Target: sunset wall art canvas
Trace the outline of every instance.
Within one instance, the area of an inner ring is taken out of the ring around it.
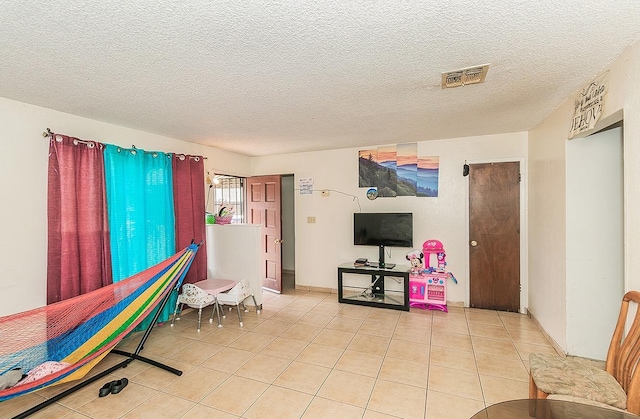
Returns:
[[[375,150],[361,150],[359,153],[359,187],[378,187],[378,197],[393,197],[397,196],[397,179],[396,168],[397,150],[395,145],[390,146],[379,147]]]
[[[397,161],[396,165],[397,181],[397,196],[416,196],[417,192],[417,164],[418,160],[417,151],[417,143],[410,143],[406,144],[401,144],[397,145]]]
[[[438,197],[439,171],[439,157],[419,157],[418,160],[417,183],[417,196],[422,197]]]
[[[378,197],[412,196],[425,197],[437,197],[439,180],[439,156],[423,157],[417,155],[417,143],[407,143],[368,149],[359,150],[359,187],[377,187]]]
[[[359,151],[359,187],[371,187],[378,186],[373,184],[375,181],[375,176],[372,176],[372,172],[377,169],[377,149],[366,149]]]

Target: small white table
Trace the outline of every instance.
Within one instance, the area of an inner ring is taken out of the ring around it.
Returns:
[[[215,296],[215,309],[218,316],[218,327],[222,327],[221,321],[220,310],[217,298],[217,295],[222,292],[227,291],[233,288],[237,283],[236,281],[224,279],[207,279],[194,283],[194,285],[200,288],[209,294]]]

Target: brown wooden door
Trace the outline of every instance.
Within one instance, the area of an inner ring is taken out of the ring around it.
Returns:
[[[469,248],[470,270],[470,307],[517,312],[520,307],[520,173],[519,162],[471,164],[469,174]]]
[[[247,178],[247,211],[249,223],[254,224],[262,224],[262,253],[263,257],[262,264],[263,287],[272,291],[281,292],[282,288],[281,234],[281,176],[261,176]]]

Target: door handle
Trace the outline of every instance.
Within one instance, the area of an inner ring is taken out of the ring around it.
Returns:
[[[282,243],[285,241],[280,239],[276,239],[275,238],[274,243],[279,244],[277,243]]]
[[[476,247],[478,243],[476,242],[478,241],[473,240],[469,242],[470,246],[475,247]]]

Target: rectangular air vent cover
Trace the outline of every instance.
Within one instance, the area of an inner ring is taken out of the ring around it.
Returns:
[[[477,66],[442,73],[442,88],[450,88],[479,83],[484,82],[488,71],[489,64]]]

